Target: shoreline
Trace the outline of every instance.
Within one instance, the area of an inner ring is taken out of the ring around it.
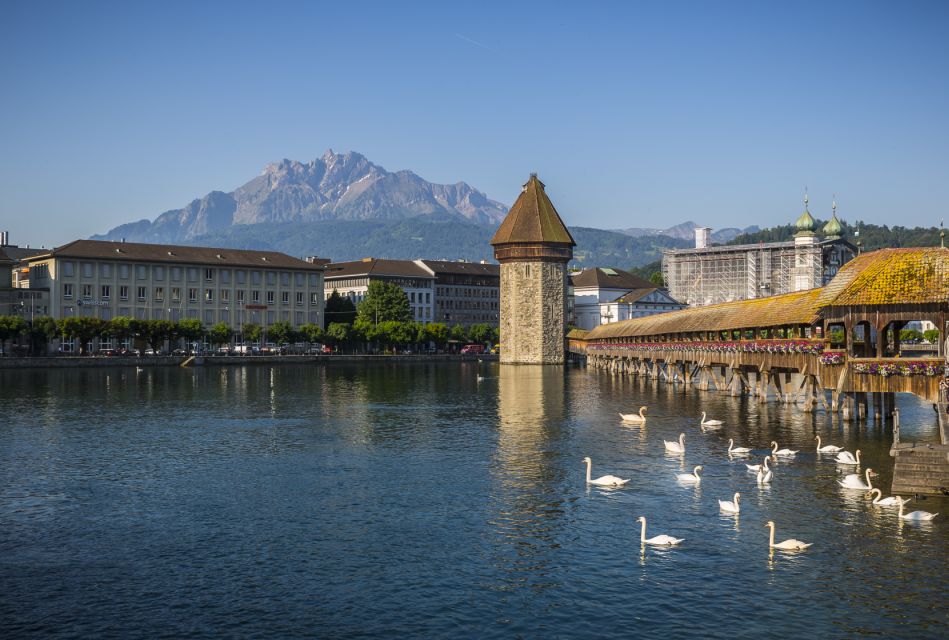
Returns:
[[[497,361],[500,357],[496,354],[395,354],[391,355],[373,354],[321,354],[319,355],[254,355],[198,356],[195,362],[186,366],[265,364],[322,364],[335,362],[346,363],[371,362],[456,362]],[[0,358],[0,369],[73,368],[96,367],[159,367],[182,366],[190,356],[149,356],[127,357],[79,356],[58,356],[40,357],[8,357]]]

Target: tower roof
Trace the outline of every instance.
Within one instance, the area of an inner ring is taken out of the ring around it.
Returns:
[[[797,231],[796,235],[814,235],[817,225],[817,223],[808,211],[808,198],[805,193],[804,200],[804,211],[794,224]]]
[[[575,246],[576,244],[544,190],[544,184],[532,173],[530,179],[523,186],[522,192],[513,205],[492,239],[491,244],[496,246],[510,243],[553,244]]]
[[[841,224],[834,213],[830,221],[825,224],[822,230],[823,234],[829,238],[838,237],[843,233],[843,228]]]

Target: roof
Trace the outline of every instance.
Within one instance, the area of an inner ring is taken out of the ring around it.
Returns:
[[[625,290],[655,288],[655,284],[650,281],[623,270],[608,268],[589,268],[569,277],[573,288],[584,288],[588,287],[620,289]]]
[[[0,264],[12,264],[16,262],[7,255],[2,247],[0,247]]]
[[[657,304],[676,304],[685,306],[684,304],[675,300],[665,289],[658,287],[653,287],[651,288],[635,289],[614,300],[614,302],[629,303],[634,303],[654,292],[661,291],[663,295],[669,298],[672,302],[663,302]]]
[[[362,260],[327,264],[325,268],[325,277],[327,281],[344,277],[362,276],[391,277],[407,277],[431,279],[435,277],[416,262],[409,260],[400,260],[368,258]]]
[[[828,237],[838,237],[843,233],[843,228],[841,224],[834,213],[830,221],[825,224],[822,230],[823,234]]]
[[[680,255],[695,254],[741,252],[745,252],[753,250],[759,250],[792,249],[796,246],[794,240],[788,241],[768,242],[733,245],[723,245],[701,248],[667,249],[662,250],[663,255]],[[844,244],[856,250],[856,247],[846,240],[842,238],[828,238],[815,244],[819,246],[824,246],[834,244]]]
[[[544,184],[537,178],[536,174],[532,174],[528,182],[524,185],[521,193],[491,240],[492,245],[515,243],[550,243],[576,246],[576,244],[544,190]]]
[[[587,338],[591,340],[609,338],[627,337],[705,331],[718,331],[814,323],[819,319],[818,312],[820,307],[817,302],[822,289],[813,289],[805,291],[756,299],[732,302],[668,312],[599,326],[593,329]]]
[[[437,274],[445,273],[449,274],[480,275],[484,275],[496,277],[500,277],[500,265],[492,263],[469,262],[459,261],[425,260],[419,260],[430,269]]]
[[[822,290],[821,305],[831,307],[866,305],[919,304],[949,304],[949,249],[937,248],[893,248],[864,253],[846,263],[831,282]]]
[[[33,256],[48,253],[50,250],[46,248],[38,248],[22,247],[11,245],[2,246],[2,250],[8,258],[16,262],[21,261]]]
[[[24,260],[28,262],[52,257],[64,258],[119,260],[131,260],[172,263],[192,263],[238,267],[287,268],[321,270],[323,266],[299,259],[280,252],[185,246],[88,240],[77,240]]]

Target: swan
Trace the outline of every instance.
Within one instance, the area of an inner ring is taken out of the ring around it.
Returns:
[[[619,414],[624,422],[644,423],[646,420],[644,413],[646,412],[647,408],[646,406],[641,406],[638,414]]]
[[[739,502],[740,498],[740,493],[736,492],[733,497],[733,501],[727,501],[719,500],[720,510],[731,513],[738,514],[740,510]]]
[[[902,498],[898,496],[891,496],[886,498],[882,498],[882,491],[878,488],[872,488],[867,494],[867,498],[874,494],[875,496],[871,504],[882,506],[894,506],[906,504],[912,499],[910,498]]]
[[[786,550],[804,550],[814,543],[807,543],[794,539],[789,539],[776,544],[774,543],[775,529],[774,521],[768,521],[765,526],[770,528],[770,532],[769,547],[773,549]]]
[[[766,456],[764,459],[763,464],[758,464],[754,465],[746,464],[746,466],[750,472],[760,472],[763,467],[765,471],[769,471],[769,461],[770,457]]]
[[[821,438],[818,434],[816,437],[817,444],[816,451],[819,453],[835,453],[839,452],[843,450],[843,448],[832,445],[828,445],[821,447]]]
[[[666,535],[660,535],[647,539],[646,536],[646,521],[645,517],[641,516],[636,520],[642,523],[641,534],[641,543],[662,546],[674,546],[684,541],[684,539],[679,539]]]
[[[629,482],[629,479],[624,479],[611,475],[605,475],[595,479],[591,479],[591,473],[592,463],[590,457],[586,457],[582,460],[586,465],[586,481],[588,484],[592,484],[600,486],[622,486]]]
[[[756,479],[759,484],[766,484],[771,482],[773,476],[773,472],[768,466],[768,458],[766,457],[763,464],[763,468],[758,470]]]
[[[681,432],[678,442],[674,441],[664,441],[664,445],[666,450],[670,452],[677,453],[684,453],[685,451],[684,440],[685,434]]]
[[[775,456],[794,456],[798,451],[785,448],[779,450],[777,442],[773,441],[771,442],[772,448],[771,453]]]
[[[704,468],[700,465],[695,467],[692,474],[677,474],[677,478],[679,482],[693,484],[698,484],[701,482],[701,478],[698,472]]]
[[[858,448],[856,451],[856,457],[848,451],[841,451],[836,457],[836,461],[838,464],[853,465],[860,465],[860,451]]]
[[[873,489],[872,485],[870,481],[871,469],[867,468],[865,472],[866,482],[864,482],[859,474],[848,474],[843,481],[838,481],[838,483],[841,487],[849,489],[860,489],[870,491]]]
[[[899,506],[899,518],[904,520],[919,521],[932,521],[939,513],[932,513],[924,511],[915,511],[904,514],[904,505],[902,502]]]
[[[706,420],[706,412],[703,411],[702,414],[701,425],[705,427],[716,426],[720,426],[724,424],[721,420]]]
[[[730,438],[728,451],[729,455],[742,455],[747,454],[751,452],[751,448],[741,447],[733,447],[734,440]]]

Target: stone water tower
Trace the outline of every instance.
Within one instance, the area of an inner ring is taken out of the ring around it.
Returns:
[[[573,255],[573,248],[576,244],[544,190],[544,185],[533,173],[491,241],[495,257],[500,262],[500,322],[501,362],[520,364],[563,364],[565,360],[565,336],[567,305],[567,279],[566,266]]]

